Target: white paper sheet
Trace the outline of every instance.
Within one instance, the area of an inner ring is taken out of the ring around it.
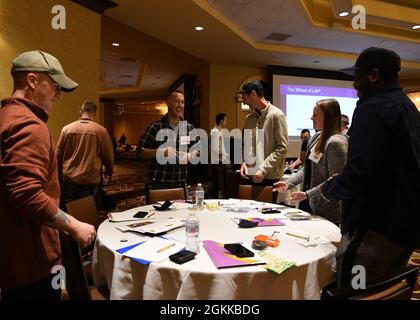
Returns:
[[[114,222],[133,221],[137,220],[148,219],[147,216],[144,218],[137,218],[133,217],[136,213],[140,211],[149,212],[148,216],[152,215],[152,210],[142,210],[142,208],[138,207],[131,209],[125,211],[119,212],[108,213],[108,217],[109,221]]]
[[[154,237],[147,241],[124,253],[124,256],[148,261],[153,262],[158,262],[166,260],[169,256],[182,250],[185,248],[185,243],[172,240],[165,239],[161,237]]]

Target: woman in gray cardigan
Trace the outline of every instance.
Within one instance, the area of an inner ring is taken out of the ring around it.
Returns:
[[[303,201],[308,200],[313,213],[323,217],[338,225],[340,224],[341,216],[341,201],[328,201],[321,196],[320,189],[323,183],[330,177],[335,174],[339,174],[343,169],[347,157],[348,141],[347,135],[341,133],[341,116],[340,107],[338,101],[334,99],[325,99],[317,102],[314,108],[312,117],[314,129],[318,132],[309,140],[304,162],[304,168],[295,174],[287,181],[280,181],[274,184],[274,191],[286,192],[289,189],[303,182],[303,192],[291,192],[291,201]]]

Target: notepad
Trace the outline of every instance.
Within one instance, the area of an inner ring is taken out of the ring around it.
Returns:
[[[240,266],[259,265],[266,263],[264,259],[256,256],[247,258],[240,258],[232,254],[226,249],[224,248],[224,244],[220,243],[210,240],[203,241],[203,245],[209,256],[217,268],[242,267]],[[248,248],[247,249],[252,251],[252,249]]]
[[[180,218],[169,218],[164,220],[158,221],[148,220],[140,221],[133,223],[125,225],[116,226],[117,229],[124,232],[130,231],[135,232],[151,235],[157,235],[162,234],[174,229],[181,227],[185,225],[185,221]]]

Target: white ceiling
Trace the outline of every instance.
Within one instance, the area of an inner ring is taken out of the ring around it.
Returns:
[[[393,50],[397,50],[403,60],[416,61],[420,62],[420,44],[411,42],[391,40],[390,39],[316,27],[311,25],[299,4],[296,0],[207,0],[208,3],[237,26],[254,40],[258,42],[279,43],[296,46],[321,49],[332,50],[351,53],[358,53],[367,47],[372,46],[382,47]],[[282,33],[292,36],[283,42],[273,41],[263,39],[274,32]]]
[[[361,50],[371,46],[379,46],[395,50],[405,61],[401,74],[402,79],[420,79],[420,44],[413,41],[396,40],[390,37],[380,37],[367,34],[338,30],[333,27],[327,28],[315,27],[309,20],[301,5],[299,0],[152,0],[148,1],[128,0],[117,0],[118,6],[107,11],[105,15],[210,63],[253,66],[277,65],[330,70],[338,70],[353,64]],[[170,80],[181,75],[165,74],[165,70],[155,63],[146,67],[142,80],[142,92],[157,90],[156,86],[170,86]],[[121,73],[112,77],[112,67],[105,78],[108,83],[121,85],[137,83],[134,78],[121,78]],[[284,41],[272,41],[264,38],[274,32],[291,35]],[[410,6],[415,7],[420,0],[405,0]],[[206,29],[201,32],[194,31],[195,25],[203,25]],[[138,68],[143,62],[137,61],[133,68],[138,75]],[[328,0],[331,1],[351,1],[349,0]],[[130,72],[123,68],[125,75]],[[104,61],[112,58],[105,56]],[[107,45],[102,43],[103,48]]]

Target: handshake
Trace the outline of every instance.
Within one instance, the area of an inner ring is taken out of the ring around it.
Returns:
[[[179,151],[172,147],[168,147],[164,149],[163,150],[163,156],[166,158],[170,158],[168,159],[175,158],[179,163],[184,164],[182,163],[186,164],[189,161],[194,157],[198,157],[200,153],[199,150],[195,150],[189,153],[190,152]]]
[[[273,192],[279,192],[283,193],[287,192],[289,188],[288,187],[287,183],[283,181],[279,181],[273,184]],[[290,196],[290,200],[294,202],[299,202],[305,200],[307,197],[306,193],[301,191],[296,191],[298,192],[292,192]]]

